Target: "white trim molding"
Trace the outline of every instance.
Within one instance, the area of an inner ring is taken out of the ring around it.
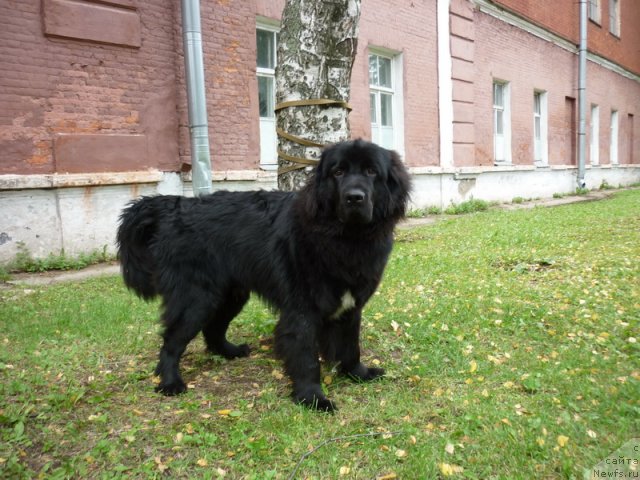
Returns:
[[[43,174],[29,174],[25,175],[13,174],[8,174],[0,175],[0,191],[7,190],[18,190],[64,188],[95,186],[118,185],[135,184],[158,183],[163,180],[163,172],[155,170],[148,171],[115,172],[93,173],[81,173],[73,174],[65,173]]]

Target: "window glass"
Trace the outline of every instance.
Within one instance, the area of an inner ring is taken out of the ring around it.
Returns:
[[[388,88],[392,88],[391,71],[391,59],[383,57],[378,57],[378,73],[379,86]]]
[[[369,55],[369,81],[370,85],[374,86],[378,86],[378,57],[375,55]]]
[[[257,66],[262,68],[275,69],[275,34],[272,32],[264,30],[257,30]]]
[[[504,112],[501,110],[496,110],[496,114],[495,123],[496,132],[494,133],[501,135],[504,133],[504,119],[503,121]]]
[[[376,98],[376,94],[372,93],[370,95],[370,109],[371,123],[373,124],[377,123],[377,111]]]
[[[620,35],[619,4],[619,0],[610,0],[609,7],[610,5],[610,32],[618,37]]]
[[[504,106],[504,102],[503,95],[504,85],[499,83],[494,83],[494,96],[493,100],[494,106],[502,107]]]
[[[259,99],[259,103],[260,117],[274,117],[274,77],[262,76],[258,75]]]
[[[380,94],[381,112],[381,126],[392,126],[392,102],[393,98],[391,94],[382,93]]]

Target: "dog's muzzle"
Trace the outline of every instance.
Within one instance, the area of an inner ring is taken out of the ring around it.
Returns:
[[[363,188],[353,187],[345,190],[342,196],[339,211],[339,218],[344,223],[369,223],[372,219],[373,207],[371,198]]]

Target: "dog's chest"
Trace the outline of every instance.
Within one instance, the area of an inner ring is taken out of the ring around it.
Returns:
[[[334,313],[330,317],[331,320],[336,320],[340,318],[343,314],[355,307],[356,303],[355,299],[352,294],[348,289],[342,296],[339,303],[338,307]]]

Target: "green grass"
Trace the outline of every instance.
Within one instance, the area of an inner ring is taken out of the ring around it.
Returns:
[[[475,199],[470,199],[470,200],[463,202],[459,204],[453,204],[448,207],[444,210],[444,213],[450,215],[458,215],[478,212],[488,210],[492,203],[483,200]]]
[[[407,215],[408,218],[421,218],[430,215],[440,215],[443,213],[442,209],[436,206],[428,206],[430,207],[423,208],[413,209],[408,212]]]
[[[387,367],[387,378],[373,384],[356,384],[325,371],[327,393],[341,408],[335,415],[319,414],[293,404],[287,397],[290,389],[272,352],[273,313],[254,300],[231,326],[230,338],[253,345],[252,357],[229,362],[206,354],[201,338],[190,346],[182,363],[185,380],[194,387],[176,399],[153,394],[153,372],[158,348],[158,303],[145,304],[126,291],[118,277],[44,287],[2,287],[0,293],[0,478],[205,478],[288,479],[304,453],[318,447],[300,463],[295,478],[372,479],[392,474],[401,479],[443,478],[456,467],[464,469],[451,478],[504,479],[582,478],[582,470],[597,463],[625,442],[640,435],[640,345],[631,339],[640,339],[640,190],[619,192],[609,199],[560,207],[512,211],[495,210],[442,220],[435,225],[401,231],[381,287],[366,308],[362,332],[364,360]]]
[[[15,257],[12,261],[5,265],[0,266],[0,280],[6,280],[9,276],[9,272],[41,272],[53,270],[76,270],[100,263],[115,260],[114,256],[107,253],[107,248],[106,244],[102,250],[95,250],[89,253],[85,253],[75,256],[69,256],[62,250],[58,253],[51,253],[47,256],[43,258],[34,258],[24,243],[18,242],[18,251]]]

